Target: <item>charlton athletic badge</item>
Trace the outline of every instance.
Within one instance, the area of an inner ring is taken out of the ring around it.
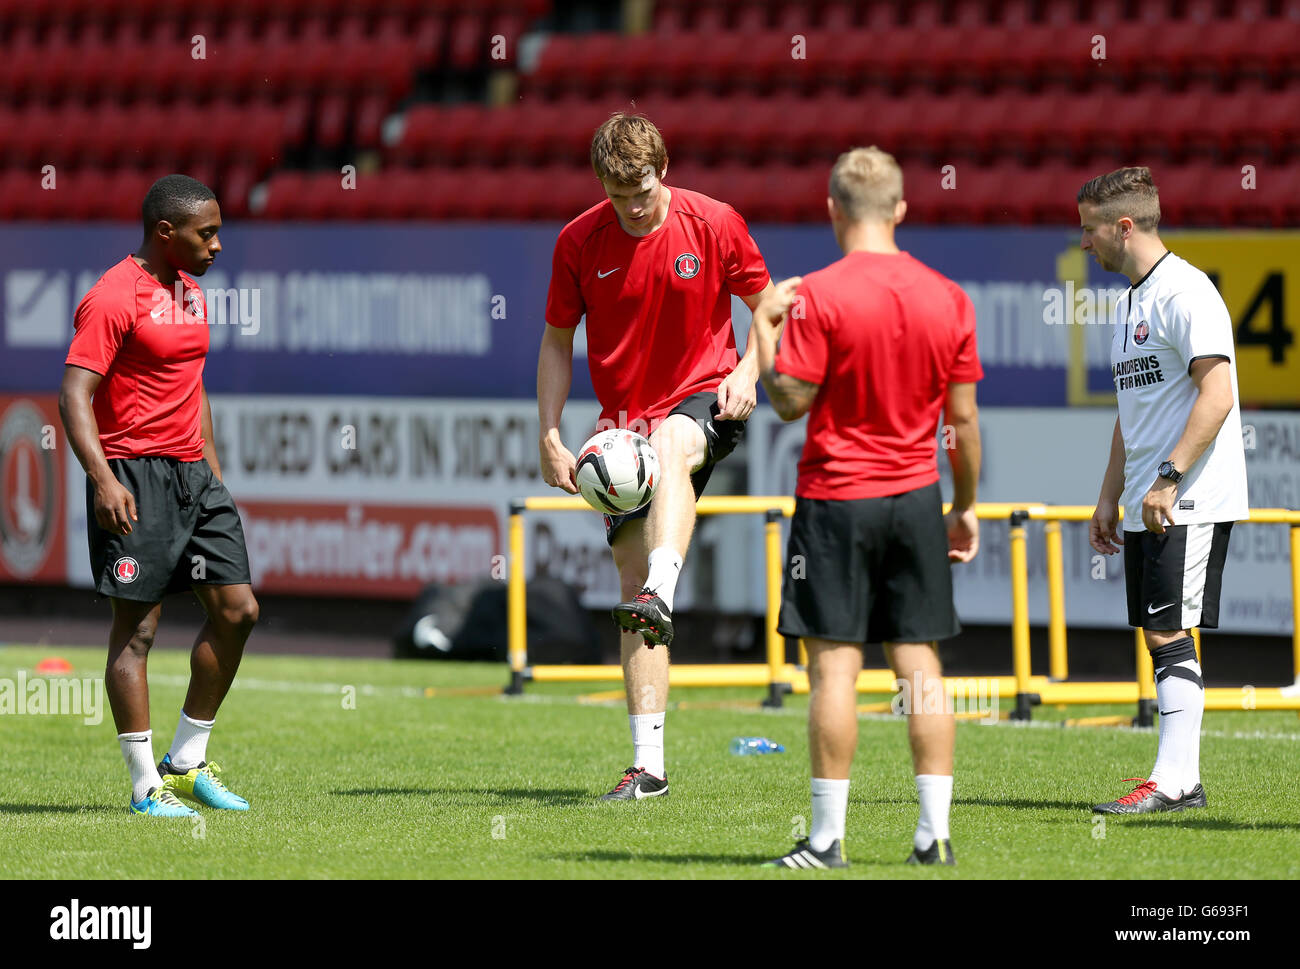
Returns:
[[[196,290],[191,289],[186,292],[185,299],[186,306],[191,315],[200,320],[205,319],[205,313],[201,294]]]
[[[1137,324],[1134,331],[1134,340],[1135,344],[1140,345],[1144,344],[1147,340],[1149,335],[1149,324],[1144,321]]]
[[[129,583],[134,581],[138,577],[139,571],[139,564],[133,557],[125,556],[118,559],[115,563],[113,569],[114,575],[117,580],[122,583]]]
[[[690,279],[696,276],[700,269],[700,261],[698,257],[692,253],[687,252],[680,255],[676,258],[675,265],[675,271],[682,279]]]

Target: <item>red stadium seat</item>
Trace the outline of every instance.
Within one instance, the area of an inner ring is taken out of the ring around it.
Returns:
[[[735,13],[735,19],[730,29],[738,34],[750,35],[764,31],[768,28],[769,6],[758,4],[742,4]],[[778,15],[783,14],[788,8],[784,6],[780,6],[775,9]],[[787,25],[779,20],[775,26],[785,29]]]
[[[317,111],[314,140],[318,144],[325,148],[336,149],[341,146],[346,138],[350,114],[348,101],[343,95],[333,94],[323,99]]]
[[[939,0],[913,0],[913,2],[904,5],[907,15],[909,25],[918,29],[930,31],[940,26],[943,22],[943,10],[944,4]]]
[[[411,37],[415,53],[417,68],[435,68],[441,60],[445,41],[445,33],[444,20],[440,17],[426,15],[420,18],[412,31],[408,32],[400,17],[385,17],[378,25],[375,35],[379,41],[384,42]]]
[[[1218,203],[1220,194],[1203,168],[1153,167],[1153,178],[1159,190],[1162,215],[1162,227],[1176,228],[1223,225],[1226,212]]]
[[[1256,157],[1295,158],[1300,148],[1300,91],[1292,90],[1240,95],[1240,104],[1228,113],[1206,121],[1216,121],[1228,127],[1235,135],[1233,146],[1243,158],[1255,153]]]
[[[492,110],[476,104],[454,106],[447,109],[439,109],[432,106],[421,106],[408,111],[408,139],[418,134],[427,124],[432,126],[425,152],[416,156],[429,159],[442,155],[455,161],[465,160],[487,116]],[[418,119],[421,129],[414,128]]]
[[[1142,0],[1136,7],[1133,16],[1138,22],[1161,26],[1166,26],[1175,21],[1176,8],[1172,0]]]
[[[0,221],[13,221],[25,218],[27,205],[34,192],[40,191],[40,176],[28,169],[0,169]]]
[[[956,26],[968,29],[974,27],[983,26],[988,23],[990,5],[983,0],[955,0],[952,6],[952,17],[951,22]],[[1008,4],[1004,4],[1000,14],[1000,19],[1004,24],[1008,22],[1009,14],[1015,12],[1007,10]],[[1026,7],[1023,1],[1019,6]]]
[[[487,59],[487,38],[486,25],[482,17],[473,13],[461,13],[452,22],[449,37],[449,62],[456,68],[464,70],[477,66]]]
[[[862,140],[866,143],[872,143],[893,154],[907,155],[920,146],[911,141],[910,133],[914,125],[913,113],[916,109],[917,101],[898,98],[887,98],[866,104],[861,116]]]
[[[662,46],[657,53],[657,57],[660,85],[681,94],[691,87],[698,65],[711,62],[715,40],[712,36],[701,34],[687,34],[673,38],[672,42]],[[711,74],[716,75],[716,68],[710,67]],[[647,81],[657,80],[652,76]]]
[[[369,149],[377,148],[380,144],[382,135],[382,126],[387,113],[387,98],[382,95],[370,95],[362,99],[355,109],[353,124],[352,140],[357,147]]]
[[[1078,22],[1079,4],[1074,0],[1044,0],[1041,7],[1041,22],[1050,25],[1063,26]],[[1030,3],[1025,0],[1009,0],[1003,6],[1000,21],[1005,26],[1012,27],[1030,22]]]
[[[536,86],[539,90],[555,95],[573,83],[584,66],[578,55],[578,38],[564,34],[553,34],[545,40],[532,73],[527,78],[529,86]]]
[[[856,4],[848,2],[830,2],[823,8],[820,26],[823,30],[834,33],[850,32],[856,28],[857,16]]]
[[[924,44],[917,47],[922,56],[912,63],[909,72],[914,79],[932,86],[941,83],[955,73],[956,68],[966,63],[966,52],[969,42],[968,32],[970,28],[951,26],[936,26],[926,29]]]
[[[659,4],[655,6],[653,31],[657,35],[670,36],[686,32],[688,28],[687,23],[686,9],[684,7]]]
[[[1087,14],[1089,22],[1094,23],[1099,27],[1108,28],[1126,22],[1129,18],[1126,9],[1126,0],[1093,0]]]
[[[952,204],[956,196],[953,191],[944,188],[942,175],[934,167],[902,163],[904,184],[904,199],[908,204],[908,221],[915,223],[939,223],[945,221],[962,221],[959,208]]]
[[[802,166],[780,166],[765,169],[764,194],[768,206],[767,213],[770,220],[784,222],[812,222],[826,215],[825,200],[827,195],[826,174],[813,168]]]
[[[461,132],[463,137],[469,137],[470,126],[467,122],[466,115],[480,111],[479,105],[465,105],[441,110],[433,104],[412,105],[402,115],[400,139],[392,146],[392,156],[405,163],[410,163],[435,158],[451,156],[447,146],[450,142],[453,130]]]
[[[1009,116],[1014,102],[1011,98],[978,95],[951,95],[950,99],[956,102],[957,110],[947,126],[945,148],[952,158],[970,158],[985,160],[999,153],[1002,144],[999,135],[1010,121]]]
[[[428,190],[418,202],[417,214],[420,218],[440,220],[455,217],[457,210],[456,206],[472,192],[472,171],[453,169],[437,169],[432,174]]]
[[[100,107],[94,112],[92,126],[80,133],[87,143],[85,157],[92,163],[98,165],[112,165],[116,163],[131,163],[135,147],[135,141],[138,125],[137,112],[129,111],[116,102],[110,102]]]
[[[240,218],[247,216],[250,193],[257,180],[256,169],[248,165],[242,164],[229,168],[222,174],[218,196],[223,215]]]
[[[593,94],[600,95],[612,92],[626,91],[644,94],[651,89],[662,90],[666,85],[665,73],[659,62],[660,41],[653,36],[627,37],[618,49],[619,69],[615,79],[604,88],[599,85],[592,89]]]
[[[16,137],[7,137],[0,140],[0,171],[11,165],[16,166],[20,164],[22,160],[18,150],[19,146]],[[0,130],[9,133],[17,132],[23,120],[23,114],[7,104],[0,102]]]
[[[899,6],[890,0],[868,0],[865,12],[861,19],[863,26],[873,31],[883,31],[888,30],[899,24]]]
[[[156,176],[129,169],[118,169],[108,176],[106,187],[107,197],[103,217],[121,221],[135,221],[140,218],[140,210],[143,199]]]
[[[1240,191],[1229,195],[1227,205],[1231,224],[1235,227],[1268,227],[1278,225],[1295,224],[1295,215],[1300,209],[1300,177],[1294,167],[1272,166],[1261,166],[1254,172],[1254,188],[1248,189],[1241,185],[1240,167],[1236,169]]]
[[[1180,82],[1191,72],[1209,68],[1205,51],[1215,48],[1216,25],[1190,20],[1159,24],[1149,33],[1150,47],[1134,73],[1137,82],[1150,78]]]
[[[692,32],[698,34],[705,34],[717,37],[725,33],[728,30],[726,12],[721,6],[702,6],[697,9],[694,23],[692,27]]]

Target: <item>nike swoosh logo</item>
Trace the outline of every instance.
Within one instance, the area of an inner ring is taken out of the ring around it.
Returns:
[[[1166,716],[1181,712],[1184,710],[1180,709],[1179,710],[1165,711],[1159,711],[1161,716]]]
[[[657,730],[662,729],[662,725],[655,725],[652,729]]]
[[[167,312],[171,305],[169,304],[163,304],[150,311],[150,316],[155,319],[159,319],[163,314]]]
[[[1171,607],[1176,604],[1176,600],[1175,602],[1171,602],[1159,607],[1148,606],[1148,614],[1154,614]]]
[[[598,278],[603,279],[615,272],[619,271],[623,267],[618,267],[603,273],[599,271],[597,273]]]
[[[666,788],[655,791],[643,793],[642,789],[638,787],[634,790],[635,799],[643,799],[660,795],[666,792]]]

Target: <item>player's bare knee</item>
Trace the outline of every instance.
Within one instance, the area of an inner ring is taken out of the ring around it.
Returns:
[[[148,654],[154,642],[157,625],[157,621],[150,617],[138,622],[131,631],[125,647],[130,651],[140,655]]]
[[[649,438],[658,456],[662,467],[693,469],[703,462],[706,446],[703,432],[694,421],[681,414],[667,418]]]
[[[110,645],[122,644],[125,649],[142,656],[148,653],[153,644],[159,618],[157,610],[150,610],[141,614],[123,604],[120,609],[116,604],[110,634]]]
[[[942,666],[936,643],[884,643],[884,650],[886,661],[896,676],[909,676],[915,673],[938,676],[942,674]]]
[[[1149,630],[1143,629],[1146,646],[1150,650],[1157,649],[1190,635],[1187,630],[1177,630],[1173,631],[1161,630]]]
[[[260,605],[251,593],[232,602],[223,604],[219,611],[220,621],[225,625],[243,632],[251,630],[258,620],[260,615]]]

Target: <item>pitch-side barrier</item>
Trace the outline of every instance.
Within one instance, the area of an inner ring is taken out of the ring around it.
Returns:
[[[977,690],[1016,698],[1012,718],[1028,720],[1036,704],[1136,704],[1138,725],[1151,725],[1155,708],[1154,676],[1141,629],[1135,631],[1135,680],[1113,682],[1071,681],[1069,676],[1061,522],[1090,520],[1094,509],[1090,506],[1055,506],[1026,502],[976,504],[976,516],[982,520],[1006,520],[1010,529],[1012,676],[944,677],[948,695],[968,698]],[[792,516],[796,502],[790,497],[738,496],[703,496],[696,504],[699,515],[762,514],[765,522],[766,662],[742,664],[672,664],[669,686],[766,687],[765,706],[780,706],[784,694],[809,692],[806,652],[800,641],[797,663],[787,663],[785,640],[777,631],[782,579],[781,518]],[[520,498],[510,505],[507,609],[509,694],[521,694],[527,682],[581,682],[622,680],[622,668],[617,665],[528,665],[526,650],[526,556],[524,518],[526,512],[592,511],[580,496],[556,496]],[[1026,522],[1044,520],[1049,608],[1049,675],[1034,675],[1031,670]],[[1293,669],[1300,684],[1300,512],[1281,509],[1252,510],[1249,523],[1289,525],[1293,619]],[[1207,688],[1206,710],[1281,709],[1300,710],[1300,693],[1274,688]],[[856,685],[860,693],[893,693],[897,688],[894,673],[887,668],[861,671]],[[1192,630],[1199,654],[1200,630]]]

